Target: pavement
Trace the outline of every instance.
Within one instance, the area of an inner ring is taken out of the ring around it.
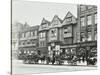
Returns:
[[[22,61],[17,60],[13,60],[12,63],[12,75],[18,75],[31,74],[35,74],[46,73],[50,73],[61,72],[65,72],[78,71],[82,71],[91,70],[95,70],[98,68],[94,66],[75,66],[61,65],[50,65],[36,64],[23,64]]]

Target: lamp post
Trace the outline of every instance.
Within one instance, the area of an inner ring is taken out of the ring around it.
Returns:
[[[51,43],[51,47],[52,55],[52,64],[54,64],[55,60],[54,62],[55,51],[54,52],[55,44],[53,43]]]

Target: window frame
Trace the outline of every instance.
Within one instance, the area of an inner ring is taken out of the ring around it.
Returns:
[[[92,25],[92,15],[87,15],[87,24],[88,26]],[[90,17],[90,18],[89,19],[89,17]]]
[[[81,32],[81,42],[84,42],[86,41],[86,37],[84,32]],[[83,40],[84,38],[84,41]]]
[[[87,41],[92,41],[92,32],[89,31],[89,32],[87,32],[87,35],[88,37],[87,37]],[[89,40],[89,35],[91,35],[91,37],[90,40]],[[89,33],[90,33],[90,34]]]
[[[85,25],[85,17],[81,17],[80,19],[80,23],[81,27],[84,27]]]
[[[95,24],[97,24],[97,13],[94,14],[95,20]],[[96,15],[96,16],[95,17],[95,15]]]

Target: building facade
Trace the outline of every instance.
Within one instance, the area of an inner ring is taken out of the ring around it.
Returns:
[[[79,30],[78,28],[79,33],[78,38],[80,39],[77,39],[81,42],[79,44],[79,48],[77,52],[77,53],[81,59],[84,58],[85,58],[86,61],[89,60],[87,59],[92,57],[97,58],[97,7],[93,5],[78,5],[78,16],[77,14],[78,18],[78,26]]]
[[[48,39],[48,31],[50,23],[51,22],[47,21],[44,17],[39,27],[39,44],[38,51],[43,55],[47,55],[48,53],[47,45]]]
[[[62,36],[61,34],[62,42],[61,49],[64,55],[65,54],[67,56],[69,56],[70,54],[70,56],[74,54],[75,56],[76,54],[77,43],[76,45],[77,41],[77,35],[76,37],[77,29],[77,18],[69,12],[68,12],[64,19],[62,23]]]
[[[97,7],[92,5],[78,5],[77,8],[77,17],[76,17],[70,12],[67,13],[63,20],[61,20],[56,14],[53,18],[51,22],[43,18],[41,24],[38,26],[29,26],[26,22],[25,25],[23,27],[22,31],[20,31],[19,36],[19,55],[20,53],[27,54],[25,53],[31,54],[35,52],[37,52],[41,55],[44,56],[48,56],[53,57],[55,55],[59,55],[61,54],[65,56],[70,58],[74,56],[76,56],[78,58],[79,62],[82,61],[83,63],[86,62],[88,63],[88,59],[93,58],[97,58]]]
[[[20,33],[22,29],[23,31],[23,24],[19,23],[16,23],[12,25],[12,33],[11,31],[12,34],[11,39],[12,37],[11,41],[12,47],[11,45],[12,49],[12,57],[16,58],[17,57],[17,53],[19,45],[18,42],[19,44],[19,31]]]
[[[52,20],[49,27],[48,36],[48,52],[49,50],[48,54],[52,57],[54,56],[52,55],[59,54],[61,42],[61,36],[60,38],[61,32],[61,28],[62,24],[61,26],[62,20],[56,15],[55,15]]]
[[[62,20],[56,15],[55,15],[50,24],[48,34],[49,32],[48,36],[48,40],[49,38],[48,43],[48,53],[52,58],[54,54],[55,55],[58,55],[63,54],[64,55],[69,54],[70,56],[69,51],[71,53],[72,49],[74,51],[72,53],[76,53],[75,50],[76,52],[77,43],[76,45],[77,41],[77,35],[76,37],[77,29],[77,20],[75,16],[73,16],[71,12],[68,12],[66,16],[65,16],[63,20]]]
[[[33,53],[37,53],[38,41],[38,32],[39,26],[29,26],[25,24],[24,27],[23,31],[20,32],[19,45],[19,49],[18,54],[29,55],[31,55]],[[21,57],[20,56],[20,58],[21,58]]]

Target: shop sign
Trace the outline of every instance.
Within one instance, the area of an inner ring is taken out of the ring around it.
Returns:
[[[68,48],[77,47],[77,45],[71,45],[67,46],[61,46],[61,48]]]
[[[77,46],[95,46],[97,44],[94,42],[90,43],[82,43]]]

